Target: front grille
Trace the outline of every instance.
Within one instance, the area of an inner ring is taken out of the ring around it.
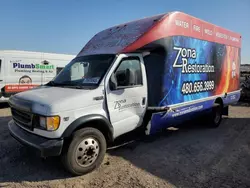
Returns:
[[[18,124],[26,128],[31,129],[32,129],[32,121],[33,115],[30,113],[18,110],[19,109],[11,108],[12,116],[13,116],[13,120]]]

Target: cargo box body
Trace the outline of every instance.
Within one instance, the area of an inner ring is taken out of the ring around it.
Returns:
[[[175,110],[166,112],[153,113],[150,130],[152,132],[157,129],[178,121],[182,122],[187,114],[187,118],[196,113],[211,109],[213,105],[219,97],[222,101],[224,107],[239,100],[240,96],[240,83],[239,78],[240,72],[241,50],[241,35],[223,28],[204,21],[181,12],[171,12],[171,13],[159,15],[119,25],[102,31],[94,36],[79,53],[78,56],[94,54],[108,54],[137,53],[150,52],[150,55],[144,56],[144,62],[146,70],[148,93],[148,109],[156,109],[169,108]]]
[[[150,52],[152,53],[144,58],[148,82],[148,106],[165,106],[188,102],[214,96],[226,94],[240,89],[239,80],[239,74],[241,55],[241,35],[181,12],[171,12],[173,13],[163,14],[119,25],[102,31],[94,36],[81,51],[78,56],[98,54],[113,54],[139,52]]]

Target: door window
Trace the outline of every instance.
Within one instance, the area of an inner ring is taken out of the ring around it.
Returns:
[[[117,83],[117,87],[121,88],[122,87],[128,87],[142,85],[142,79],[141,66],[139,58],[126,58],[122,60],[119,66],[116,70],[114,75]]]

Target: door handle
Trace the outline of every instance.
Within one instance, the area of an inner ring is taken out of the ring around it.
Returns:
[[[146,101],[146,97],[143,97],[142,100],[142,105],[145,105]]]
[[[103,100],[104,98],[104,96],[96,96],[98,97],[94,97],[93,100]]]
[[[3,80],[0,80],[1,83]]]

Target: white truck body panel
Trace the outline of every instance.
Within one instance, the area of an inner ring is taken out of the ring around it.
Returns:
[[[107,117],[105,110],[103,107],[103,101],[98,101],[92,100],[94,96],[98,96],[103,95],[103,85],[94,90],[86,90],[66,88],[50,87],[43,86],[40,88],[34,89],[24,92],[18,94],[17,99],[28,101],[32,100],[33,105],[32,106],[32,111],[37,114],[42,114],[40,115],[48,116],[59,115],[61,118],[60,127],[55,131],[50,132],[35,128],[33,132],[35,134],[50,138],[59,138],[63,133],[70,123],[79,118],[91,114],[99,114],[105,117]],[[27,131],[31,132],[28,128]]]
[[[75,56],[74,55],[58,54],[46,53],[38,52],[18,51],[4,50],[0,52],[1,67],[0,74],[0,90],[6,86],[10,89],[6,94],[10,94],[11,92],[15,93],[23,91],[24,86],[21,87],[17,85],[24,85],[31,88],[38,85],[44,84],[48,82],[54,78],[62,69],[65,65],[69,63]],[[49,69],[44,69],[34,68],[38,65],[42,65],[43,61],[48,61],[49,65],[53,65],[53,68]],[[9,96],[0,96],[0,103],[8,100]]]

